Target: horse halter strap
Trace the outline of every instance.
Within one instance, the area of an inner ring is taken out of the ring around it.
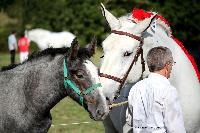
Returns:
[[[83,98],[84,100],[83,95],[86,95],[92,93],[92,90],[93,92],[96,88],[101,87],[101,84],[100,83],[96,84],[94,84],[90,87],[83,91],[82,91],[78,88],[69,80],[67,75],[68,75],[67,67],[66,60],[65,58],[63,64],[64,79],[64,85],[66,89],[68,85],[80,96],[80,100],[79,101],[82,106],[83,106]]]
[[[142,49],[143,43],[143,39],[140,37],[130,33],[121,31],[113,30],[112,29],[112,33],[114,33],[120,35],[124,35],[132,38],[139,41],[140,43],[140,44],[132,61],[130,66],[129,67],[127,71],[122,79],[114,76],[102,73],[99,73],[99,76],[102,77],[103,77],[114,80],[115,81],[120,83],[119,89],[118,90],[120,91],[124,84],[135,62],[136,63],[137,61],[139,56],[141,55],[142,72],[142,74],[140,78],[144,77],[143,76],[143,72],[145,71],[145,62],[143,56],[143,47]]]

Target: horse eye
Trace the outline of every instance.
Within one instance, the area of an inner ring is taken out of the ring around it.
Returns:
[[[76,73],[76,76],[80,79],[84,78],[83,73],[79,71]]]
[[[104,55],[103,55],[99,58],[104,58]]]
[[[134,52],[128,52],[127,50],[124,54],[124,56],[129,56]]]

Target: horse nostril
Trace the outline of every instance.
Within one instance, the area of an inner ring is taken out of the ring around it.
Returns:
[[[100,73],[100,69],[98,69],[98,76]]]
[[[97,115],[100,116],[102,115],[102,112],[99,108],[96,112]]]
[[[117,98],[117,96],[115,96],[114,99],[115,101]]]
[[[97,114],[100,115],[100,110],[97,110]]]
[[[106,100],[108,104],[111,104],[110,98],[106,97]]]
[[[105,98],[107,99],[105,100],[110,101],[108,97]]]

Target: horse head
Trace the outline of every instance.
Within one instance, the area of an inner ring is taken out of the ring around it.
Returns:
[[[66,63],[69,75],[66,80],[66,84],[72,88],[67,91],[73,91],[76,93],[68,93],[72,98],[78,102],[90,113],[90,117],[94,119],[95,120],[100,120],[104,119],[104,116],[106,116],[108,112],[108,109],[106,105],[106,101],[102,91],[102,88],[99,80],[97,67],[91,62],[88,58],[92,57],[95,52],[95,48],[96,44],[95,41],[91,41],[93,42],[87,46],[89,47],[81,48],[79,50],[79,45],[77,40],[75,38],[72,43],[71,46],[70,54],[67,59],[65,63]],[[68,79],[70,79],[74,84],[77,88],[72,85],[72,87],[70,84]],[[79,90],[76,89],[79,88]]]
[[[146,29],[150,26],[152,21],[155,17],[155,15],[140,22],[136,23],[128,16],[120,17],[122,18],[117,18],[111,14],[108,10],[107,11],[102,3],[102,12],[110,27],[112,32],[102,43],[104,54],[101,58],[102,58],[100,69],[100,80],[104,88],[103,90],[106,97],[112,104],[113,100],[120,89],[123,85],[125,81],[133,83],[139,80],[142,75],[141,58],[139,58],[142,52],[143,38],[143,34]],[[110,89],[105,89],[108,88]]]

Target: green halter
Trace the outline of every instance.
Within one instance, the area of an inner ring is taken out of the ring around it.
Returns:
[[[96,84],[93,85],[85,90],[86,91],[81,92],[79,88],[78,88],[69,80],[67,76],[68,74],[66,63],[66,59],[64,59],[63,66],[64,64],[63,68],[64,74],[64,85],[66,89],[68,85],[78,94],[80,95],[80,100],[79,101],[82,106],[83,106],[83,99],[84,99],[82,95],[86,95],[90,93],[94,90],[99,87],[101,87],[101,84],[100,83]]]

